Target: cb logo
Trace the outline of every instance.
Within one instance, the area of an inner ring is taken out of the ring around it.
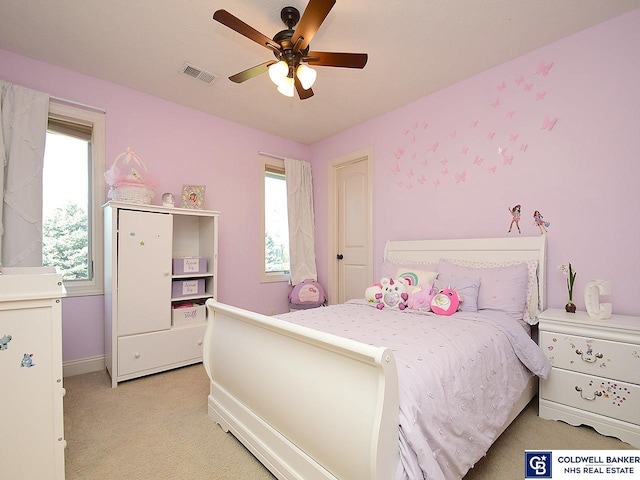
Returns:
[[[551,452],[547,451],[527,451],[525,454],[525,479],[538,478],[552,478],[552,461]]]

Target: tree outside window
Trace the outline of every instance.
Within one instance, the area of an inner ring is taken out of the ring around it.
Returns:
[[[261,273],[261,282],[288,281],[290,273],[289,237],[287,206],[286,178],[284,168],[284,161],[266,156],[261,156],[261,191],[262,209],[261,221],[264,237]]]

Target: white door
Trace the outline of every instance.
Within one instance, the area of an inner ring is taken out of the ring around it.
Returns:
[[[171,284],[172,262],[172,231],[173,219],[172,215],[155,213],[120,210],[118,229],[118,336],[142,333],[171,328]]]
[[[371,160],[368,155],[361,156],[355,160],[335,166],[335,218],[336,252],[333,260],[336,264],[334,279],[336,280],[336,295],[337,303],[343,303],[348,300],[356,298],[364,298],[365,289],[371,284],[372,268],[371,193],[369,173],[369,164]]]

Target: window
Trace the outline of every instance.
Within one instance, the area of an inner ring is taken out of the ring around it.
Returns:
[[[43,172],[43,265],[56,267],[62,275],[67,294],[73,296],[103,294],[103,234],[101,206],[104,200],[104,159],[105,129],[104,114],[65,105],[52,101],[50,103]]]
[[[262,252],[261,282],[289,281],[290,275],[289,248],[289,239],[287,209],[287,203],[286,180],[283,160],[277,159],[264,155],[260,155],[261,189],[261,232],[263,233]]]

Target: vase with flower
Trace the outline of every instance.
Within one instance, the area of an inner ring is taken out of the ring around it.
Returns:
[[[568,290],[569,300],[565,306],[566,312],[572,313],[576,313],[576,306],[573,302],[573,290],[576,273],[573,269],[571,263],[563,264],[558,267],[564,274],[568,276],[567,281],[567,286]]]

